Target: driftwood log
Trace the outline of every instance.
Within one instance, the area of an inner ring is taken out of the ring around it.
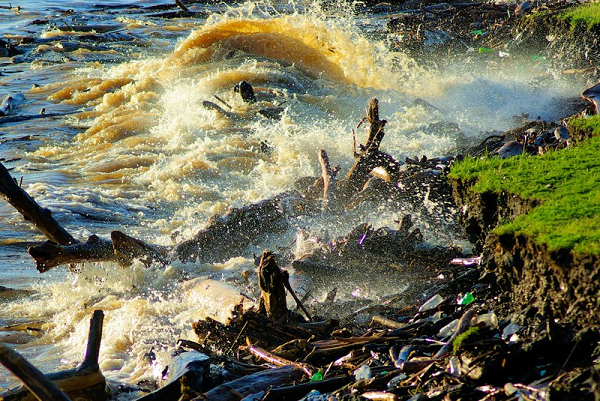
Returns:
[[[136,401],[153,401],[176,400],[190,400],[202,394],[202,385],[204,377],[209,373],[210,360],[208,356],[197,351],[188,351],[177,354],[173,359],[168,367],[168,382],[161,388],[141,398]]]
[[[99,368],[98,359],[101,341],[104,313],[100,310],[95,310],[91,319],[88,341],[84,360],[78,368],[53,373],[40,377],[34,373],[30,364],[23,358],[15,358],[16,353],[3,346],[0,349],[0,362],[8,368],[22,381],[23,385],[9,390],[0,394],[0,400],[7,401],[20,401],[40,399],[44,400],[67,400],[71,399],[96,401],[109,399],[106,385],[106,381]],[[63,394],[57,393],[54,387],[58,387]],[[49,380],[54,386],[48,384]],[[46,394],[53,394],[51,397]]]
[[[51,241],[57,244],[64,245],[71,245],[79,243],[74,237],[61,227],[59,223],[53,218],[50,210],[39,206],[27,192],[22,189],[12,177],[4,165],[0,162],[0,192],[5,200],[9,203],[23,216],[25,220],[29,221],[37,228]]]
[[[17,352],[0,343],[0,360],[4,366],[23,382],[28,391],[40,401],[48,400],[57,401],[70,401],[70,398],[51,380],[42,373]]]
[[[319,210],[330,212],[340,212],[370,197],[381,196],[382,191],[398,191],[397,182],[400,178],[400,164],[391,156],[378,150],[385,134],[384,129],[386,121],[379,119],[378,99],[371,99],[362,122],[369,124],[367,142],[354,150],[355,162],[344,180],[336,180],[337,169],[331,167],[325,150],[320,150],[318,156],[323,176],[314,185],[322,185],[322,198],[315,200],[320,203],[320,208],[308,194],[315,189],[310,187],[305,194],[293,191],[284,193],[257,203],[238,208],[233,208],[223,216],[212,216],[205,227],[192,238],[170,247],[152,245],[118,231],[112,231],[110,240],[94,235],[88,238],[86,242],[80,242],[65,230],[52,216],[49,210],[41,207],[18,185],[0,162],[0,191],[5,199],[46,236],[49,241],[29,248],[28,252],[34,258],[38,270],[43,273],[56,266],[88,262],[114,261],[125,267],[137,259],[148,265],[156,262],[165,265],[175,258],[184,262],[198,261],[205,263],[221,262],[244,253],[249,245],[258,243],[268,234],[280,233],[287,230],[289,218]],[[373,169],[385,170],[385,180],[374,180],[379,184],[365,185],[373,180]]]
[[[397,180],[399,176],[399,168],[400,164],[391,156],[379,150],[379,147],[385,135],[384,127],[387,122],[386,120],[380,120],[379,115],[378,100],[373,98],[370,102],[366,112],[366,116],[363,120],[369,122],[369,128],[367,140],[365,144],[359,146],[360,152],[355,152],[355,162],[347,174],[342,191],[342,198],[347,200],[361,191],[371,176],[370,175],[375,168],[380,168],[385,170],[389,177],[388,179],[393,182]]]
[[[302,378],[304,371],[298,367],[289,365],[260,372],[239,378],[239,379],[220,385],[198,397],[194,399],[198,401],[203,400],[238,401],[243,398],[250,395],[265,391],[274,386],[289,384]]]

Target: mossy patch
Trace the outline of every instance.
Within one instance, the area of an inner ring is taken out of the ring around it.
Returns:
[[[458,352],[464,342],[469,336],[477,334],[479,332],[479,328],[477,327],[470,327],[464,332],[458,335],[454,340],[452,344],[453,350],[453,355],[457,355]]]
[[[571,29],[575,29],[576,26],[580,24],[585,25],[589,29],[599,24],[600,24],[600,3],[596,2],[590,2],[569,9],[559,14],[559,18],[570,22]]]
[[[593,130],[595,136],[573,148],[550,152],[542,156],[521,156],[508,159],[469,159],[455,165],[451,171],[450,178],[477,181],[471,190],[478,192],[513,193],[524,199],[538,200],[541,204],[528,213],[496,228],[493,233],[524,235],[530,236],[537,244],[545,244],[550,251],[566,249],[579,254],[600,255],[600,116],[571,121],[573,128]]]

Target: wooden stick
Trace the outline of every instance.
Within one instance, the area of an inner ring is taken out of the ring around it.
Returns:
[[[291,399],[300,399],[312,390],[317,390],[323,393],[328,393],[338,389],[354,380],[352,376],[339,376],[319,381],[302,383],[289,386],[283,386],[275,388],[271,388],[263,398],[264,401],[271,401]]]
[[[371,320],[372,324],[376,324],[384,326],[389,328],[396,329],[404,327],[406,325],[399,322],[395,321],[389,319],[378,315],[374,315]]]
[[[259,347],[252,345],[247,348],[249,352],[258,357],[274,365],[279,366],[294,366],[303,370],[310,379],[313,373],[313,371],[317,371],[314,367],[310,368],[307,364],[290,361],[286,359],[273,354]]]
[[[175,4],[183,11],[187,13],[189,13],[189,9],[179,0],[175,0]]]
[[[297,305],[305,314],[310,322],[314,322],[311,316],[291,286],[290,282],[289,281],[289,273],[286,271],[284,271],[284,284],[285,288],[289,291],[295,301]]]
[[[41,401],[72,401],[65,393],[60,390],[58,386],[36,368],[17,352],[6,346],[0,343],[0,362],[17,377],[36,398]]]
[[[466,311],[458,322],[457,329],[444,346],[435,354],[434,359],[440,359],[447,355],[450,349],[451,349],[456,338],[464,332],[470,327],[470,322],[477,314],[474,309],[469,309],[471,310]]]
[[[333,174],[326,151],[321,148],[318,153],[318,157],[322,172],[323,184],[324,184],[323,191],[322,208],[326,211],[330,206],[331,202],[335,197],[334,192],[336,185],[334,174]]]
[[[15,182],[4,165],[0,162],[0,192],[6,201],[10,203],[26,220],[32,223],[50,240],[58,244],[67,245],[77,244],[79,242],[61,226],[52,216],[50,210],[39,206],[31,196],[19,186]]]
[[[102,335],[104,314],[102,310],[95,310],[91,319],[90,320],[90,326],[87,347],[84,360],[80,366],[80,368],[94,367],[98,368],[98,362],[101,340]]]

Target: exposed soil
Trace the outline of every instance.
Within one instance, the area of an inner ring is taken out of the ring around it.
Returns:
[[[418,247],[422,242],[406,241],[417,236],[396,230],[376,232],[367,227],[339,240],[329,252],[321,251],[302,266],[306,269],[325,259],[339,269],[322,278],[345,274],[337,264],[347,263],[351,252],[364,252],[354,259],[359,266],[373,251],[387,259],[420,258],[414,264],[428,282],[428,289],[408,304],[404,297],[385,299],[377,305],[367,305],[344,317],[342,326],[325,311],[334,298],[312,307],[313,317],[327,319],[325,326],[288,324],[281,326],[251,311],[244,314],[238,310],[227,325],[209,320],[199,321],[194,327],[199,343],[185,342],[183,348],[199,350],[209,355],[213,364],[226,367],[231,375],[243,376],[263,369],[261,359],[245,344],[246,336],[259,346],[301,364],[312,373],[323,372],[323,386],[305,376],[299,388],[297,382],[287,388],[274,388],[254,399],[301,399],[312,389],[320,388],[322,393],[335,394],[336,399],[363,400],[369,392],[372,399],[408,400],[431,399],[471,399],[600,400],[600,308],[598,302],[600,291],[600,260],[596,256],[576,255],[566,251],[553,252],[523,236],[496,236],[490,232],[501,222],[512,219],[536,207],[536,203],[508,193],[475,193],[470,191],[473,182],[450,182],[461,222],[481,262],[477,259],[435,269],[429,267]],[[475,55],[488,50],[539,54],[563,62],[556,54],[569,51],[579,69],[591,79],[598,76],[598,31],[572,31],[566,23],[558,23],[549,16],[565,6],[559,3],[542,5],[547,14],[539,18],[527,18],[537,9],[486,3],[408,3],[379,8],[397,13],[389,22],[390,44],[394,44],[394,35],[402,35],[411,52],[424,60],[433,54],[449,58],[468,49]],[[467,320],[475,329],[461,339],[439,332],[451,321],[478,315],[490,317],[490,321]],[[220,377],[212,371],[206,373],[208,379],[194,388],[194,395],[205,393],[230,378]],[[442,300],[429,310],[419,308],[427,299],[439,294]],[[569,129],[574,144],[590,134]],[[283,342],[301,342],[302,347],[282,351]],[[356,377],[355,372],[362,366],[369,366],[368,375]],[[453,256],[450,249],[436,253],[446,259]],[[467,292],[475,298],[470,302],[459,302]],[[241,389],[226,390],[238,399]],[[411,346],[403,361],[400,350]],[[448,345],[454,345],[454,350],[442,352]],[[396,253],[386,254],[392,247]]]

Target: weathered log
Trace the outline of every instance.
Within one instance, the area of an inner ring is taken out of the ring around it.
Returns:
[[[27,389],[40,401],[70,401],[70,398],[58,388],[59,387],[17,352],[6,346],[0,343],[0,362],[18,378],[22,381]],[[0,393],[0,399],[5,399]]]
[[[51,241],[47,241],[39,245],[32,246],[28,248],[28,252],[36,262],[36,268],[41,273],[45,272],[56,266],[75,263],[108,261],[115,260],[115,256],[112,243],[95,235],[91,235],[88,239],[86,243],[79,243],[71,245],[60,245]]]
[[[90,323],[90,328],[85,356],[83,361],[78,368],[52,373],[45,375],[45,378],[51,381],[67,395],[67,398],[43,398],[43,400],[67,400],[71,399],[95,401],[108,399],[108,394],[106,385],[106,381],[99,369],[98,360],[101,338],[104,314],[101,310],[95,310]],[[45,386],[45,381],[41,382],[35,378],[30,381],[25,381],[22,377],[18,376],[23,381],[24,385],[9,390],[0,394],[0,400],[7,401],[24,401],[35,400],[34,396],[28,389],[34,386],[39,388]],[[0,362],[5,363],[0,358]]]
[[[290,383],[301,379],[304,374],[303,370],[294,366],[284,366],[277,368],[252,374],[218,386],[213,389],[194,399],[195,401],[208,400],[231,401],[239,401],[241,398],[264,391],[271,387]]]
[[[298,192],[286,192],[274,197],[239,208],[232,208],[223,216],[214,215],[210,218],[205,228],[196,234],[192,239],[184,241],[177,245],[174,250],[175,257],[184,262],[199,260],[206,263],[221,262],[235,256],[239,256],[249,245],[255,243],[267,234],[284,232],[288,228],[287,218],[303,212],[302,204],[302,198]]]
[[[373,98],[370,102],[366,112],[366,116],[362,121],[367,121],[370,125],[367,140],[365,145],[361,145],[361,153],[355,153],[355,162],[347,174],[345,183],[342,191],[344,199],[348,199],[361,191],[370,177],[370,173],[376,168],[382,168],[387,172],[391,181],[395,181],[399,175],[399,163],[391,156],[378,150],[385,134],[384,127],[387,121],[379,119],[378,100]]]
[[[52,216],[50,210],[39,206],[32,197],[17,184],[3,164],[0,162],[0,192],[6,201],[10,203],[25,219],[33,224],[50,240],[58,244],[65,245],[77,244],[79,242],[61,226]]]
[[[271,388],[261,400],[268,401],[291,401],[300,399],[313,390],[316,390],[322,393],[328,393],[340,388],[354,380],[353,376],[338,376],[326,380],[303,383],[289,386],[283,386],[275,388]]]
[[[209,373],[210,360],[208,356],[197,351],[187,351],[176,355],[172,361],[168,368],[168,381],[163,387],[137,400],[138,401],[190,400],[202,394],[201,386],[204,378]]]
[[[168,248],[154,245],[148,244],[138,239],[129,236],[119,231],[111,231],[111,240],[114,253],[116,259],[121,266],[126,267],[131,265],[136,258],[147,266],[151,265],[155,260],[166,266],[169,262],[167,258]]]
[[[42,114],[18,115],[13,116],[9,116],[0,118],[0,126],[6,124],[12,123],[32,120],[36,119],[49,118],[49,119],[59,117],[63,117],[74,113],[44,113]]]
[[[49,241],[28,248],[28,252],[35,259],[37,270],[42,273],[60,265],[90,262],[116,261],[123,267],[130,266],[134,259],[139,259],[147,266],[156,260],[164,265],[169,264],[166,256],[168,248],[148,244],[138,239],[129,236],[119,231],[112,231],[110,240],[101,238],[96,235],[90,236],[86,242],[72,245],[59,245],[53,242]]]
[[[259,311],[264,313],[269,317],[276,321],[286,321],[288,317],[289,313],[286,302],[286,296],[284,283],[286,280],[285,276],[290,274],[280,269],[275,260],[275,255],[268,250],[263,252],[260,261],[258,272],[258,280],[261,293],[259,305]]]

